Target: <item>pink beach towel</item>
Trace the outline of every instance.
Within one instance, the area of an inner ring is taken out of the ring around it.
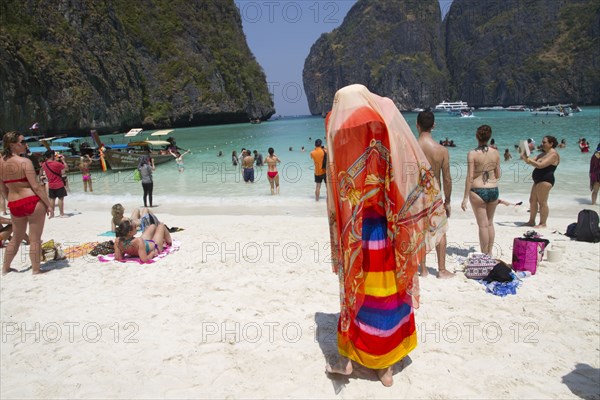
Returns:
[[[173,241],[171,246],[164,246],[163,251],[153,258],[146,262],[142,262],[139,257],[126,257],[124,260],[120,261],[115,260],[114,254],[102,255],[98,255],[98,260],[102,262],[111,262],[111,261],[124,263],[127,262],[135,262],[141,264],[146,264],[153,263],[180,249],[181,242],[174,240]]]

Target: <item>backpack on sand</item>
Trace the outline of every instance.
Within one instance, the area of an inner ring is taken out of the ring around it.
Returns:
[[[600,224],[598,213],[595,211],[586,209],[579,212],[578,217],[577,224],[575,230],[575,240],[580,241],[595,243],[600,242],[600,231],[599,222]]]

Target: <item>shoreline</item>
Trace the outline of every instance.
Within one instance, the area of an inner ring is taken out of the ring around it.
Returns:
[[[322,186],[320,202],[314,201],[314,192],[306,193],[303,197],[280,195],[271,196],[266,190],[262,195],[255,195],[224,197],[184,197],[155,194],[153,212],[159,216],[166,213],[176,216],[226,216],[230,215],[273,216],[283,215],[291,217],[327,217],[326,204],[326,190]],[[115,196],[94,193],[93,194],[81,193],[71,193],[65,199],[65,214],[89,211],[105,210],[110,225],[110,207],[119,201],[127,210],[131,210],[135,207],[143,207],[141,194],[123,194],[120,201],[115,200]],[[558,230],[559,223],[553,223],[554,218],[568,218],[576,220],[578,212],[584,209],[590,209],[600,213],[600,204],[591,205],[589,197],[575,197],[571,195],[569,201],[562,202],[563,197],[553,196],[551,192],[549,201],[550,213],[548,221],[550,226],[556,225]],[[519,216],[526,222],[528,218],[529,205],[528,196],[510,195],[505,197],[501,194],[500,198],[513,203],[524,202],[519,207],[498,205],[495,215],[495,220],[506,217]],[[475,219],[469,202],[466,211],[462,211],[461,206],[462,199],[455,194],[451,203],[452,209],[451,220]],[[566,231],[566,226],[559,228]]]

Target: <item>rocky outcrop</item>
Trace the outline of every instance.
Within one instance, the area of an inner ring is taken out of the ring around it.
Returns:
[[[443,99],[467,101],[471,106],[557,103],[600,104],[600,2],[596,0],[510,0],[496,1],[454,0],[442,25],[438,1],[423,2],[375,0],[359,0],[348,14],[342,25],[332,32],[321,36],[313,46],[304,66],[304,86],[311,114],[323,114],[331,108],[331,101],[338,88],[353,83],[362,83],[376,93],[392,98],[400,109],[433,106]]]
[[[473,105],[541,104],[563,102],[575,102],[581,104],[600,104],[600,3],[596,0],[573,0],[568,1],[546,0],[506,0],[494,2],[485,2],[469,0],[454,0],[444,23],[446,58],[451,77],[451,89],[448,97],[467,101]]]
[[[0,128],[4,130],[24,129],[36,121],[48,132],[87,132],[93,128],[105,133],[143,125],[148,128],[189,126],[211,123],[246,122],[251,118],[268,119],[274,112],[264,73],[249,50],[243,33],[239,12],[233,1],[144,0],[140,1],[116,0],[110,1],[78,0],[3,0],[0,4]]]
[[[449,78],[444,59],[441,34],[442,25],[440,8],[437,0],[408,1],[402,0],[359,0],[349,12],[341,26],[330,33],[324,34],[313,45],[304,65],[303,80],[311,114],[323,114],[330,110],[333,96],[338,89],[352,83],[364,84],[373,92],[392,98],[399,108],[406,109],[438,103],[447,92]]]

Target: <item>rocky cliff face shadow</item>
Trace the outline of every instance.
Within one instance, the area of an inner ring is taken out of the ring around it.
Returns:
[[[315,314],[316,330],[316,338],[323,353],[325,360],[323,368],[325,369],[325,362],[332,365],[337,364],[340,359],[337,344],[337,325],[340,313],[330,314],[318,312]],[[350,379],[361,379],[379,382],[376,371],[365,367],[355,362],[352,362],[353,370],[352,374],[347,376],[336,374],[327,374],[332,383],[336,395],[339,394],[342,390],[350,381]],[[405,369],[412,361],[409,356],[393,365],[393,374],[395,375]]]
[[[593,399],[597,400],[600,399],[600,395],[599,391],[600,385],[600,369],[591,366],[587,364],[578,363],[573,371],[562,377],[562,382],[570,389],[572,393],[581,398],[586,399]]]

